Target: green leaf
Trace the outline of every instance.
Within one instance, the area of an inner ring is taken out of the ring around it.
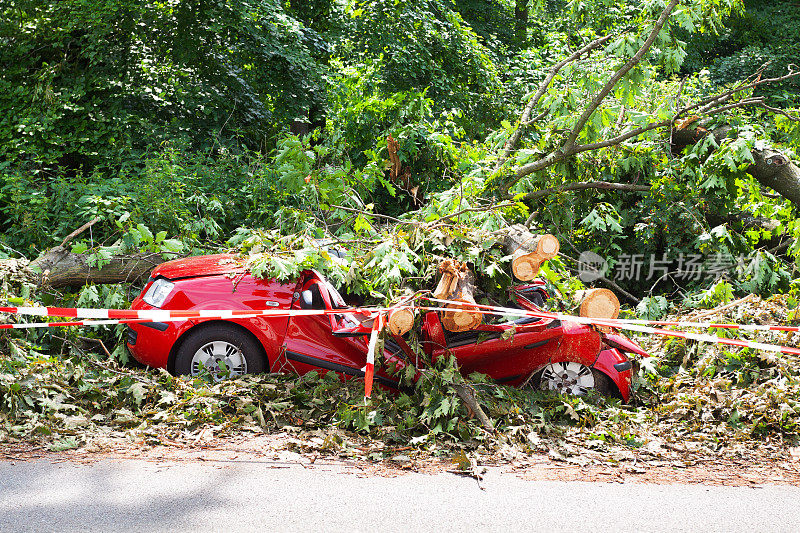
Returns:
[[[148,391],[146,387],[140,382],[136,382],[128,388],[128,392],[132,395],[135,401],[137,406],[141,406],[142,401],[146,396]]]
[[[72,246],[71,252],[77,254],[81,254],[87,250],[88,249],[88,245],[84,242],[80,242],[75,244]]]
[[[145,225],[141,223],[137,224],[137,229],[141,236],[141,240],[149,244],[154,242],[154,237],[152,233],[149,228]]]

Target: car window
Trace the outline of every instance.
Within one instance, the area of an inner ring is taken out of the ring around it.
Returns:
[[[334,309],[341,309],[349,307],[344,300],[340,293],[334,288],[332,284],[325,279],[321,278],[330,296],[330,300],[332,305]]]

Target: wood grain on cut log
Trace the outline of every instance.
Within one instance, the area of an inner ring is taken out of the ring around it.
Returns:
[[[388,325],[391,332],[395,335],[403,335],[412,329],[414,323],[415,315],[413,308],[409,307],[402,307],[400,308],[393,309],[389,312],[388,319]]]
[[[528,281],[534,278],[539,272],[542,263],[556,256],[560,249],[560,244],[557,238],[549,234],[533,235],[524,225],[518,224],[510,227],[504,238],[506,253],[512,255],[512,271],[516,277],[522,281]]]
[[[582,317],[605,319],[614,319],[618,317],[620,307],[619,300],[613,292],[607,289],[601,288],[596,288],[576,292],[574,299],[578,315]]]
[[[101,268],[89,265],[90,255],[72,253],[62,246],[55,246],[27,265],[26,274],[40,285],[46,285],[56,288],[81,286],[90,283],[101,284],[125,282],[132,282],[145,278],[154,267],[163,262],[161,254],[157,253],[135,254],[123,256],[112,256],[109,262]]]
[[[449,331],[458,332],[471,330],[481,324],[483,317],[477,310],[474,294],[474,276],[467,266],[450,259],[442,262],[438,268],[442,276],[434,293],[434,298],[461,302],[465,305],[448,304],[444,307],[450,307],[458,309],[453,311],[447,311],[442,314],[442,326]]]

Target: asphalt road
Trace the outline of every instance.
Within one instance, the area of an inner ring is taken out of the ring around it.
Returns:
[[[800,488],[781,486],[750,488],[708,486],[526,481],[493,468],[487,473],[480,490],[476,480],[451,474],[411,474],[394,477],[365,477],[358,468],[326,465],[299,466],[266,461],[156,462],[120,459],[85,464],[55,463],[45,460],[0,464],[0,531],[310,531],[636,531],[800,531]]]

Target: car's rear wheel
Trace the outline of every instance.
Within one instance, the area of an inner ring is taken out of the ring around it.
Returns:
[[[613,383],[607,375],[598,370],[576,362],[558,362],[548,364],[530,380],[530,386],[544,390],[552,390],[567,394],[582,396],[593,390],[604,396],[614,396],[616,391]]]
[[[266,365],[258,342],[247,332],[228,324],[215,324],[207,326],[202,326],[191,332],[178,349],[175,360],[175,373],[181,375],[199,375],[206,371],[217,381],[227,378],[266,371]]]

